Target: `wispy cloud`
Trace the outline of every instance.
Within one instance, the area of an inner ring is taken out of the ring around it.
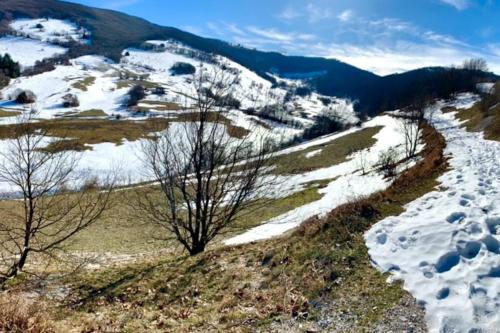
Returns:
[[[294,38],[292,34],[288,33],[283,33],[278,31],[274,29],[265,29],[253,26],[251,26],[247,28],[248,31],[258,36],[271,40],[279,41],[284,42],[289,42],[293,40]]]
[[[467,0],[439,0],[443,3],[451,6],[458,10],[462,10],[466,9],[469,5],[469,1]]]
[[[333,14],[331,10],[327,8],[321,7],[318,6],[312,3],[309,3],[306,8],[307,13],[309,22],[314,23],[323,20],[332,18]]]
[[[352,10],[348,9],[343,11],[336,17],[341,21],[343,22],[347,22],[349,21],[353,18],[354,14],[354,13]]]
[[[301,17],[302,15],[298,10],[291,6],[287,6],[282,12],[278,14],[278,18],[280,18],[286,20],[292,20]]]
[[[223,39],[246,46],[265,50],[278,51],[288,54],[326,57],[335,58],[361,68],[383,75],[429,66],[443,66],[462,63],[465,59],[473,57],[484,57],[489,63],[492,70],[500,73],[500,44],[492,44],[482,48],[471,45],[455,37],[423,28],[412,22],[390,17],[374,19],[368,19],[347,9],[333,17],[337,23],[335,30],[336,34],[328,36],[283,29],[253,25],[244,27],[231,23],[219,22],[211,26],[212,32]],[[309,19],[304,12],[303,20]],[[307,31],[315,31],[311,27]]]
[[[415,25],[409,22],[402,20],[394,18],[381,18],[383,19],[373,20],[367,23],[373,28],[379,28],[384,30],[389,33],[390,31],[410,34],[417,34],[418,29]]]
[[[107,1],[104,1],[102,5],[102,7],[103,7],[115,10],[121,9],[138,3],[142,1],[143,0],[111,0]]]
[[[316,52],[321,53],[322,56],[338,59],[364,69],[383,75],[406,71],[422,67],[435,66],[443,66],[462,63],[464,59],[485,56],[473,50],[467,50],[446,46],[431,45],[419,43],[415,43],[401,42],[396,45],[390,46],[379,46],[375,45],[367,46],[360,46],[349,44],[341,44],[317,45]],[[488,58],[493,69],[500,70],[500,59],[494,55],[490,55]]]

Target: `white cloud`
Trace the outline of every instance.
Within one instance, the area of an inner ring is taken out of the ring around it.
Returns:
[[[309,3],[306,8],[306,10],[308,14],[308,19],[310,23],[313,23],[327,19],[329,19],[333,16],[331,10],[327,9],[329,8],[324,8],[316,6],[315,4]]]
[[[462,63],[464,59],[475,57],[485,58],[493,71],[500,74],[500,44],[493,44],[480,48],[466,43],[452,36],[425,29],[410,22],[394,18],[383,18],[376,20],[370,20],[356,15],[355,19],[350,17],[349,25],[339,25],[338,30],[344,30],[348,37],[338,37],[334,36],[330,39],[307,33],[255,26],[241,27],[234,24],[220,23],[211,29],[223,35],[224,39],[249,47],[253,47],[264,50],[277,51],[287,54],[335,58],[360,68],[368,70],[381,75],[385,75],[430,66],[445,66]]]
[[[283,33],[278,31],[274,29],[265,29],[253,26],[251,26],[247,28],[248,31],[258,36],[271,40],[279,41],[284,42],[290,42],[294,39],[291,33]]]
[[[431,31],[426,31],[423,35],[424,38],[430,41],[432,41],[441,44],[449,44],[460,45],[466,47],[470,46],[469,45],[452,37],[453,36],[439,34],[435,32]]]
[[[301,17],[302,15],[299,11],[294,8],[290,6],[288,7],[287,7],[277,16],[280,18],[286,20],[292,20]]]
[[[291,32],[282,32],[277,30],[273,28],[265,29],[254,26],[250,26],[245,29],[250,33],[267,40],[270,42],[275,42],[290,43],[298,40],[301,41],[312,41],[316,39],[316,36],[311,34]]]
[[[222,29],[218,23],[211,22],[207,22],[207,26],[210,30],[211,31],[216,35],[220,37],[225,36],[225,31],[223,28]]]
[[[103,4],[103,7],[115,10],[122,9],[122,8],[136,4],[142,1],[143,0],[113,0],[109,1],[105,1]]]
[[[180,28],[183,30],[189,32],[193,34],[200,35],[203,33],[202,29],[201,29],[198,27],[190,25],[185,25]]]
[[[458,10],[462,10],[466,9],[469,5],[469,1],[467,0],[439,0],[443,3],[451,6]]]
[[[479,53],[474,50],[459,48],[451,46],[438,46],[419,43],[400,42],[392,46],[368,45],[363,46],[346,43],[317,44],[309,49],[312,55],[334,58],[380,75],[386,75],[415,69],[424,67],[437,66],[446,66],[456,64],[461,64],[465,59],[479,57],[485,58],[488,61],[490,69],[500,74],[500,47],[497,55],[492,52],[486,53]]]
[[[349,10],[345,10],[338,15],[337,17],[340,21],[345,22],[346,22],[350,21],[353,17],[354,14],[352,10],[348,9]]]
[[[388,31],[391,31],[412,34],[418,34],[418,29],[416,26],[409,22],[394,18],[381,18],[383,19],[374,20],[369,22],[370,26],[374,27]]]

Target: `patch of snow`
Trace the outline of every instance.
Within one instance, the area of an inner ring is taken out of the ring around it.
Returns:
[[[310,152],[306,153],[305,158],[308,159],[309,159],[320,154],[321,154],[322,150],[323,149],[316,149],[318,150],[314,150]]]
[[[494,88],[495,84],[494,82],[487,82],[485,83],[478,83],[476,86],[479,91],[483,93],[492,93]]]
[[[79,110],[99,109],[110,115],[120,111],[128,88],[116,89],[116,78],[112,75],[115,71],[111,62],[107,58],[96,56],[85,56],[72,60],[70,66],[56,66],[55,70],[28,77],[21,77],[11,81],[10,85],[2,90],[2,96],[5,100],[0,102],[0,106],[6,106],[23,111],[25,107],[11,102],[15,97],[15,92],[19,90],[32,90],[37,97],[37,101],[33,107],[38,111],[38,118],[49,119],[54,118],[58,115],[68,111],[74,111],[74,108],[64,108],[62,104],[62,97],[69,93],[75,94],[80,102]],[[72,85],[89,77],[95,78],[94,82],[88,85],[85,90],[80,90]],[[7,120],[0,119],[0,124]]]
[[[391,272],[394,279],[403,279],[405,288],[425,307],[429,330],[433,332],[497,332],[500,325],[500,203],[500,172],[498,168],[500,157],[500,143],[484,140],[481,133],[468,133],[454,117],[454,113],[442,113],[438,111],[434,118],[435,125],[447,140],[446,154],[450,157],[450,170],[439,178],[442,190],[429,193],[407,205],[405,212],[399,216],[389,217],[375,225],[365,236],[373,264],[383,272]],[[459,95],[456,101],[437,104],[438,109],[447,106],[467,109],[479,99],[471,94]]]
[[[16,19],[9,24],[10,28],[14,30],[18,34],[22,36],[47,42],[65,42],[76,41],[82,43],[87,43],[88,39],[83,38],[90,35],[89,33],[85,28],[79,27],[75,24],[67,20],[61,20],[49,18],[43,18],[41,19]]]
[[[66,53],[67,49],[65,48],[36,40],[22,37],[16,37],[9,36],[0,38],[0,54],[4,54],[8,53],[14,61],[18,61],[23,68],[34,66],[36,62]]]

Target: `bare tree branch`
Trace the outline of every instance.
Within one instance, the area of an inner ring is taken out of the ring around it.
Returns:
[[[145,141],[141,147],[146,170],[159,186],[160,192],[153,189],[138,189],[133,209],[136,214],[159,226],[166,231],[166,236],[172,236],[193,256],[205,250],[207,244],[223,231],[233,224],[238,213],[251,205],[260,194],[270,188],[266,174],[271,156],[269,146],[272,140],[267,141],[264,137],[253,137],[235,138],[228,135],[222,115],[231,107],[226,103],[240,79],[232,73],[222,70],[206,70],[201,66],[193,77],[189,100],[195,110],[195,118],[193,122],[178,123],[151,140]]]
[[[24,269],[30,254],[35,253],[52,256],[54,252],[61,249],[60,245],[97,221],[111,205],[111,196],[115,181],[114,176],[107,179],[101,187],[95,187],[81,179],[81,175],[75,175],[78,159],[76,153],[71,151],[48,152],[45,147],[52,142],[60,139],[50,138],[45,131],[35,129],[31,113],[22,117],[16,127],[16,135],[6,151],[0,153],[0,181],[11,186],[13,191],[19,193],[20,199],[15,201],[10,209],[6,209],[0,222],[0,284],[15,276]],[[68,190],[69,186],[76,181],[78,176],[81,187],[73,191]]]

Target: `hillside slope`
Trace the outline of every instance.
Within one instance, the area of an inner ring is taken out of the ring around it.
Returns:
[[[338,95],[349,93],[352,89],[349,82],[364,82],[376,79],[376,75],[333,59],[313,58],[294,56],[287,56],[274,52],[264,52],[231,45],[231,44],[215,39],[204,38],[170,27],[162,27],[142,19],[114,11],[88,7],[77,4],[53,0],[5,0],[0,3],[0,18],[2,18],[2,26],[5,32],[7,27],[5,23],[13,18],[28,17],[50,17],[58,19],[68,19],[88,28],[92,32],[93,42],[88,51],[109,57],[118,62],[123,50],[128,47],[137,47],[147,40],[158,40],[173,39],[201,51],[215,53],[233,60],[267,78],[267,72],[273,70],[279,74],[296,73],[305,73],[323,71],[335,73],[331,83]],[[346,78],[350,79],[346,84]]]

